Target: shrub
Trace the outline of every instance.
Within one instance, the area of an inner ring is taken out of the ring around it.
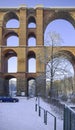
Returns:
[[[68,99],[67,95],[66,94],[62,94],[64,95],[61,95],[60,99],[64,101],[67,101]]]

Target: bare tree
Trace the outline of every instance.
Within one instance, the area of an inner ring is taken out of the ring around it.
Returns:
[[[53,86],[50,86],[50,92],[52,95],[50,96],[54,96],[54,94],[57,92],[55,90],[57,90],[56,87],[55,87],[53,82],[56,80],[69,79],[67,78],[72,76],[72,74],[70,70],[70,64],[67,59],[66,59],[63,57],[62,57],[57,58],[59,57],[53,59],[53,71],[52,69],[53,74],[52,72],[53,75],[51,75],[51,61],[49,62],[47,66],[47,70],[46,75],[47,79],[49,79],[51,83],[51,76],[52,78],[52,84],[49,84]],[[65,80],[63,80],[63,81],[65,88],[64,86],[65,89],[65,93],[67,91],[66,88]],[[55,93],[53,92],[55,91]],[[61,88],[61,85],[60,86]]]
[[[49,79],[50,81],[50,91],[49,93],[50,97],[54,96],[53,89],[53,83],[55,79],[56,81],[59,76],[62,78],[64,78],[64,76],[67,77],[65,76],[70,75],[70,73],[68,69],[67,70],[68,63],[66,61],[67,57],[66,59],[67,55],[66,57],[62,52],[61,54],[61,47],[60,45],[62,41],[63,41],[58,33],[54,32],[49,32],[47,36],[47,40],[46,38],[45,43],[46,47],[45,45],[43,52],[44,52],[44,57],[41,58],[40,54],[39,53],[39,58],[40,62],[43,62],[47,68],[44,74],[47,80]],[[50,49],[49,51],[47,50]]]

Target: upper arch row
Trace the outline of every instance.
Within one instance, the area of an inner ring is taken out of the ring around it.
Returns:
[[[75,19],[74,15],[75,9],[71,10],[71,12],[68,8],[68,10],[52,9],[46,9],[46,10],[42,8],[42,9],[39,8],[35,10],[34,9],[30,9],[14,10],[13,9],[5,11],[6,12],[2,12],[2,14],[0,18],[0,25],[3,25],[1,26],[0,27],[2,27],[2,36],[3,34],[2,38],[1,36],[3,43],[0,44],[5,45],[6,45],[6,44],[8,37],[13,36],[14,36],[18,37],[20,42],[19,43],[23,45],[27,45],[28,43],[27,44],[28,40],[30,45],[32,41],[32,39],[29,39],[32,37],[33,38],[36,45],[43,45],[44,43],[44,38],[46,37],[44,37],[46,33],[45,33],[47,29],[47,26],[53,22],[55,20],[63,19],[64,20],[69,21],[67,22],[71,23],[72,27],[75,27]],[[17,22],[17,26],[18,24],[17,28],[19,29],[15,29],[15,28],[16,22],[14,22],[12,27],[10,27],[6,25],[11,21],[12,23],[12,20],[16,20]],[[22,36],[23,38],[25,42],[22,43],[22,41],[21,43],[22,39],[21,41]],[[24,34],[23,37],[21,33],[22,31],[22,29]],[[25,16],[25,17],[22,16],[26,15]],[[67,40],[68,42],[70,41],[68,40]],[[31,28],[31,29],[27,29],[30,28]],[[37,28],[35,29],[32,28]],[[39,35],[42,34],[41,36]],[[13,27],[14,29],[12,29]],[[74,39],[73,41],[75,41]],[[38,42],[40,41],[40,43]],[[39,38],[39,41],[38,40]]]
[[[42,11],[42,16],[43,20],[44,32],[46,28],[49,23],[56,19],[63,19],[68,21],[69,22],[75,27],[75,21],[74,12],[75,10],[69,11],[69,8],[67,11],[66,9],[64,10],[60,9],[62,10],[58,9],[41,9]],[[21,16],[20,11],[16,11],[14,10],[10,11],[8,10],[7,12],[3,13],[3,15],[1,17],[0,23],[2,20],[2,26],[4,27],[8,27],[6,26],[9,21],[13,19],[17,20],[19,22],[17,27],[21,27],[20,26],[21,17],[19,16]],[[31,27],[30,25],[31,23],[35,24],[31,26],[34,28],[38,27],[37,26],[37,17],[39,17],[37,14],[37,10],[39,9],[33,10],[35,9],[30,9],[26,11],[26,16],[27,26],[30,27]]]

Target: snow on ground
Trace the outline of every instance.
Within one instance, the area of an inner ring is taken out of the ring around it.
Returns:
[[[19,97],[19,102],[17,103],[0,103],[0,130],[51,130],[49,129],[54,130],[53,127],[53,121],[52,117],[49,116],[48,119],[48,124],[46,125],[44,124],[43,117],[43,113],[42,111],[42,116],[40,117],[38,116],[38,112],[35,111],[35,100],[34,98],[30,99],[28,99],[25,97]],[[51,112],[52,112],[52,111],[49,104],[45,103],[42,99],[40,102],[40,106],[44,107],[47,110]],[[63,121],[57,117],[57,130],[61,130],[59,129],[64,130],[62,129],[63,123]]]

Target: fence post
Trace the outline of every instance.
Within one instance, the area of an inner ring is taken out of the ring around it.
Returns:
[[[67,114],[68,118],[67,123],[68,121],[67,126],[68,124],[68,130],[71,130],[71,110],[67,108]]]
[[[45,123],[47,126],[47,111],[45,111]]]
[[[44,124],[45,122],[45,109],[44,111]]]
[[[39,116],[41,116],[41,109],[39,105]]]
[[[35,111],[37,111],[37,104],[35,104]]]
[[[65,106],[64,111],[64,130],[71,130],[71,112],[68,107]]]
[[[54,119],[54,130],[56,130],[56,116]]]

